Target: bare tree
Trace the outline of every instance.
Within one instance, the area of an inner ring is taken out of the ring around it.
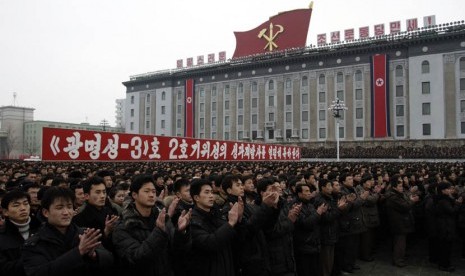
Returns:
[[[6,129],[5,130],[7,134],[6,141],[5,151],[7,158],[10,158],[10,154],[16,149],[19,143],[19,138],[16,134],[14,129],[11,125],[7,125]]]
[[[29,156],[38,155],[39,146],[37,142],[35,141],[31,141],[33,142],[25,143],[25,150],[26,152]]]

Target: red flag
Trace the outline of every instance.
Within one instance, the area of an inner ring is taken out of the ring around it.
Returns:
[[[372,71],[371,77],[372,89],[372,99],[371,110],[372,118],[371,123],[372,128],[371,129],[372,137],[377,138],[381,138],[390,136],[389,102],[388,62],[386,53],[381,55],[376,55],[372,57],[371,67]]]
[[[195,119],[194,121],[195,116],[194,109],[194,80],[192,79],[188,79],[186,80],[185,89],[185,135],[187,137],[194,137],[194,125]]]
[[[260,53],[264,53],[282,50],[289,48],[302,47],[306,46],[307,35],[312,11],[312,7],[308,9],[300,9],[279,13],[257,27],[251,30],[244,32],[234,32],[236,39],[236,47],[233,58],[236,58]]]

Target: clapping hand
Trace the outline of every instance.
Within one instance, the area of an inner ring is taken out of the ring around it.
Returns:
[[[186,212],[185,210],[182,211],[180,216],[178,220],[178,230],[182,232],[185,231],[190,222],[192,211],[192,209],[188,209],[190,210]]]
[[[165,222],[166,216],[166,208],[163,208],[161,212],[159,214],[156,221],[156,227],[157,227],[163,231],[166,232]]]
[[[84,232],[84,233],[79,235],[80,242],[79,243],[78,247],[80,255],[82,256],[87,254],[90,258],[95,259],[96,255],[95,250],[101,243],[99,240],[102,235],[99,229],[89,228],[87,228]]]
[[[107,236],[113,231],[114,227],[119,219],[119,216],[113,215],[107,215],[105,222],[105,226],[104,231],[105,236]]]

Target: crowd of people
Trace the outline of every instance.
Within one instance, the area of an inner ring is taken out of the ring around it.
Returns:
[[[359,146],[357,147],[346,147],[342,146],[340,149],[340,158],[363,158],[367,159],[371,158],[392,159],[431,159],[429,158],[438,159],[461,159],[465,154],[465,146],[453,147],[439,146],[409,147],[398,146],[394,147],[381,147],[381,146],[369,148]],[[334,147],[322,147],[316,148],[302,147],[301,152],[302,158],[335,158],[337,149]]]
[[[353,273],[360,269],[358,261],[371,262],[376,258],[377,239],[389,237],[392,242],[392,265],[401,268],[407,265],[408,239],[421,235],[428,244],[428,261],[443,271],[455,271],[451,259],[454,245],[460,240],[462,258],[465,258],[465,163],[348,163],[298,162],[210,162],[96,163],[0,162],[0,275],[127,275],[131,273],[135,275],[263,276],[310,275],[334,276]]]

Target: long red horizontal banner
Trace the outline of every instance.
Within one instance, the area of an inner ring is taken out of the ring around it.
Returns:
[[[269,144],[262,144],[189,138],[117,133],[51,128],[43,128],[42,160],[51,161],[146,161],[154,160],[167,161],[193,161],[197,160],[214,161],[265,161],[274,160],[291,161],[300,160],[300,147]]]

